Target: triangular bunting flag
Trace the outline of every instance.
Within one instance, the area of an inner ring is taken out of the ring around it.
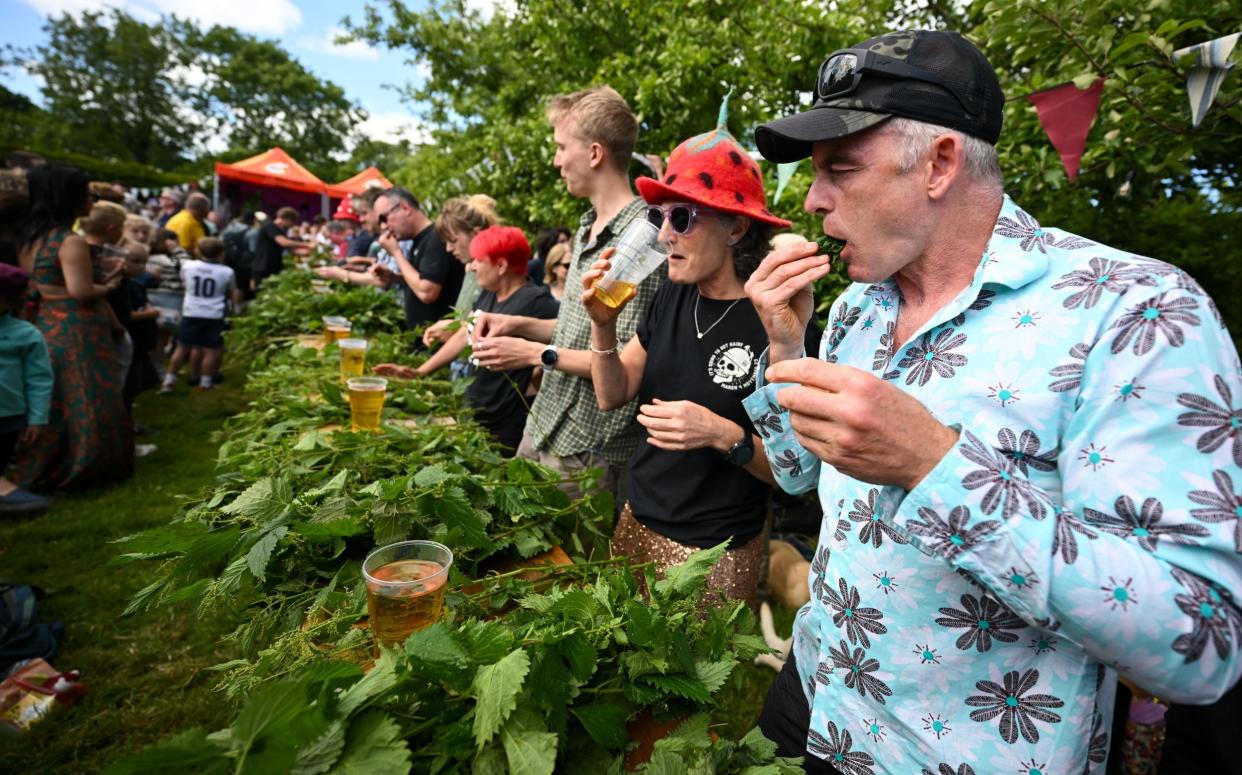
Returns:
[[[1061,158],[1069,179],[1073,181],[1077,176],[1087,137],[1100,103],[1104,81],[1101,77],[1085,90],[1077,88],[1072,82],[1027,96],[1028,101],[1035,107],[1039,120]]]
[[[777,186],[773,198],[774,205],[779,201],[784,190],[801,162],[802,161],[783,163],[777,165]]]
[[[1235,65],[1227,61],[1242,33],[1235,33],[1217,39],[1177,50],[1173,54],[1174,63],[1185,56],[1193,54],[1196,58],[1194,65],[1188,72],[1187,81],[1187,88],[1192,114],[1192,123],[1197,129],[1213,102],[1225,77]]]

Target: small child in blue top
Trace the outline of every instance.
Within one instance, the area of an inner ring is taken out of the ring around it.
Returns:
[[[22,306],[29,277],[27,273],[14,265],[0,264],[0,514],[29,513],[45,510],[50,504],[50,499],[26,491],[4,477],[17,444],[28,445],[35,442],[48,423],[54,379],[44,338],[37,327],[15,316]]]

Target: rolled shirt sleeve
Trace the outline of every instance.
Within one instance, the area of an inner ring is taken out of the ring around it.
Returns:
[[[769,461],[772,472],[777,484],[786,492],[792,494],[802,494],[816,488],[819,478],[821,461],[803,447],[797,439],[789,421],[789,411],[778,403],[777,394],[782,388],[793,386],[788,383],[766,383],[764,376],[768,366],[768,355],[766,351],[758,360],[756,379],[756,390],[742,401],[743,406],[763,440],[763,450]]]

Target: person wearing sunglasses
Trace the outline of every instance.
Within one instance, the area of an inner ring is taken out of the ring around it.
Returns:
[[[1154,696],[1201,705],[1216,700],[1242,676],[1242,553],[1238,486],[1242,483],[1242,387],[1236,350],[1207,293],[1183,271],[1045,225],[1005,195],[997,155],[1005,96],[984,54],[958,34],[933,30],[883,34],[830,55],[819,70],[812,107],[756,129],[757,148],[771,162],[813,159],[815,176],[804,205],[844,247],[834,262],[808,242],[772,252],[746,283],[770,344],[756,391],[744,399],[781,487],[794,494],[817,488],[824,516],[809,579],[812,598],[796,615],[791,655],[769,692],[758,725],[785,755],[805,755],[808,772],[1105,772],[1119,674]],[[854,281],[834,303],[818,359],[803,357],[811,284],[835,268]]]
[[[385,190],[377,199],[373,208],[382,231],[376,240],[384,251],[396,261],[399,273],[396,277],[391,271],[378,264],[372,268],[388,285],[399,277],[403,282],[403,294],[406,325],[408,331],[432,323],[450,312],[461,288],[465,272],[464,267],[449,251],[415,196],[403,187],[393,187]],[[411,240],[408,250],[400,245],[403,240]],[[414,349],[426,349],[420,339]]]
[[[572,257],[569,243],[558,243],[551,247],[546,256],[543,272],[543,284],[547,286],[555,299],[559,301],[563,298],[568,274]]]
[[[740,402],[754,385],[754,366],[767,341],[763,327],[742,285],[768,250],[774,228],[790,224],[768,212],[760,168],[722,126],[684,142],[672,153],[663,179],[639,178],[636,185],[646,203],[645,216],[669,250],[668,274],[632,338],[620,342],[616,321],[629,300],[614,309],[601,302],[592,286],[607,270],[614,250],[605,251],[582,278],[581,302],[591,320],[591,375],[600,409],[611,410],[638,398],[641,440],[628,461],[624,491],[628,495],[612,538],[612,553],[655,564],[658,576],[696,550],[728,541],[730,549],[714,568],[707,588],[753,604],[766,547],[764,527],[772,475],[760,438]]]

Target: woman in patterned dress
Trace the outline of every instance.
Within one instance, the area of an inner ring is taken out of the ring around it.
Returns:
[[[35,322],[45,337],[55,377],[49,429],[33,444],[18,451],[16,479],[27,488],[41,492],[77,489],[108,484],[131,476],[133,468],[132,429],[122,401],[122,379],[115,337],[121,330],[105,296],[120,283],[120,274],[104,277],[84,239],[70,230],[74,220],[90,212],[89,177],[78,168],[48,163],[29,171],[30,208],[19,237],[19,259],[29,272],[39,299]]]

